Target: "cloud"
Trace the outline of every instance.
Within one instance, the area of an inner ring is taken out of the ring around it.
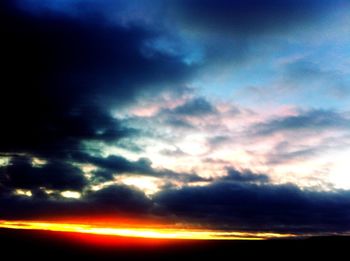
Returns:
[[[278,33],[282,33],[297,29],[300,25],[304,26],[313,22],[322,17],[325,11],[329,11],[343,3],[343,1],[335,1],[331,3],[326,1],[302,0],[293,1],[289,0],[283,2],[276,0],[266,0],[262,1],[256,0],[245,0],[223,1],[206,0],[202,1],[193,0],[187,1],[179,1],[176,9],[176,13],[179,18],[185,22],[187,26],[204,31],[231,33],[234,35],[253,37],[259,35]]]
[[[77,217],[108,216],[113,215],[115,216],[136,215],[141,218],[151,210],[153,203],[140,191],[134,188],[122,185],[113,185],[97,191],[86,191],[81,199],[68,199],[60,197],[36,197],[29,197],[14,195],[9,193],[0,196],[0,207],[3,211],[0,212],[0,217],[9,219],[30,218],[38,218]]]
[[[157,194],[153,200],[167,212],[177,216],[179,220],[185,220],[211,227],[223,229],[242,230],[291,232],[295,233],[306,232],[345,232],[349,230],[349,217],[350,195],[348,191],[320,192],[302,190],[292,184],[278,185],[265,184],[261,185],[244,182],[237,183],[221,182],[215,182],[207,186],[195,187],[184,187],[180,189],[170,189]]]
[[[187,130],[195,129],[196,127],[188,121],[188,120],[177,117],[171,116],[166,116],[166,118],[164,122],[165,124],[170,126],[176,128]]]
[[[71,164],[53,160],[42,166],[38,166],[36,167],[32,166],[30,158],[22,156],[11,158],[9,165],[0,168],[0,173],[1,177],[0,182],[3,186],[13,189],[22,189],[35,190],[41,188],[56,190],[75,190],[80,191],[87,185],[87,181],[83,175],[82,171],[78,168],[71,165]]]
[[[279,80],[277,90],[290,92],[307,90],[307,93],[314,92],[318,95],[327,94],[327,99],[332,98],[343,99],[348,96],[349,92],[348,85],[349,87],[349,78],[347,72],[336,67],[331,66],[322,63],[320,64],[312,62],[306,57],[290,62],[284,63],[281,69],[281,79]]]
[[[1,218],[17,219],[22,218],[38,218],[67,216],[136,215],[140,217],[149,216],[166,218],[187,224],[200,224],[201,227],[241,231],[266,231],[299,233],[344,232],[349,229],[349,219],[350,195],[348,191],[339,190],[335,191],[320,191],[302,190],[295,185],[289,184],[274,185],[268,182],[267,174],[255,174],[249,171],[239,171],[229,167],[227,176],[212,181],[206,186],[185,186],[180,188],[166,187],[148,199],[143,192],[125,185],[112,185],[97,191],[83,190],[81,199],[67,199],[58,195],[54,196],[43,195],[43,191],[34,189],[31,197],[15,195],[10,191],[1,190],[0,197]]]
[[[104,206],[110,210],[120,210],[125,211],[130,213],[135,212],[144,212],[148,210],[152,205],[151,201],[146,197],[144,193],[138,190],[129,187],[124,185],[113,185],[100,190],[94,192],[90,192],[84,199],[94,206],[97,205],[99,209]]]
[[[161,151],[161,154],[166,156],[173,157],[179,157],[188,155],[179,148],[177,146],[176,149],[173,150],[165,149]]]
[[[152,162],[147,158],[141,158],[135,161],[131,161],[123,157],[119,156],[113,155],[106,157],[97,157],[84,154],[77,154],[74,158],[75,161],[83,163],[89,163],[94,165],[99,168],[93,173],[97,178],[101,178],[107,180],[113,180],[115,175],[119,175],[126,174],[130,175],[149,176],[167,179],[171,181],[194,182],[210,181],[210,179],[203,178],[194,173],[177,172],[169,169],[163,168],[156,169],[151,166]]]
[[[247,182],[249,183],[250,182],[265,183],[269,181],[269,177],[267,175],[263,174],[257,174],[250,172],[252,171],[247,170],[243,172],[241,172],[233,168],[228,168],[227,171],[227,176],[222,177],[221,180],[228,181],[239,182],[243,182],[243,183]]]
[[[278,132],[287,131],[298,131],[305,130],[318,131],[326,129],[340,129],[344,128],[346,129],[350,127],[350,122],[348,118],[337,112],[330,110],[324,110],[320,109],[318,110],[310,110],[296,115],[277,118],[267,122],[260,123],[253,127],[254,131],[257,135],[270,135]]]
[[[148,124],[149,128],[153,128],[158,125],[160,130],[165,127],[167,128],[176,129],[177,132],[171,133],[167,136],[183,135],[179,133],[186,133],[197,130],[199,129],[201,125],[205,124],[205,121],[210,117],[218,116],[218,112],[215,106],[210,102],[206,99],[202,97],[198,97],[192,93],[189,96],[189,93],[179,101],[167,104],[166,104],[161,108],[155,114],[151,116],[141,117],[134,117],[131,122],[141,122],[145,125]],[[156,133],[152,132],[151,135],[159,134],[161,136],[161,132],[157,130]]]
[[[295,148],[292,143],[291,145],[289,142],[284,141],[284,142],[279,143],[273,148],[272,148],[267,156],[267,160],[268,164],[278,164],[296,161],[298,160],[302,161],[314,156],[318,153],[319,153],[327,147],[327,144],[322,144],[315,146],[302,146],[301,148],[297,146]]]
[[[146,158],[142,158],[136,161],[130,161],[120,156],[118,156],[112,155],[105,158],[95,157],[87,157],[88,162],[94,164],[99,167],[109,170],[121,173],[137,173],[150,174],[154,173],[154,171],[151,166],[151,162],[150,160]]]
[[[224,144],[231,141],[230,136],[224,135],[217,135],[219,136],[214,136],[208,139],[208,144],[210,144],[210,146],[214,148]]]
[[[196,123],[192,120],[199,120],[206,117],[217,115],[217,110],[206,98],[193,96],[184,98],[184,102],[176,106],[169,107],[165,107],[159,110],[157,114],[153,115],[153,117],[147,117],[147,121],[154,120],[155,124],[160,124],[180,129],[186,131],[193,130],[197,128]]]
[[[79,19],[100,16],[107,20],[108,22],[124,26],[129,26],[135,24],[146,26],[159,26],[159,20],[164,12],[162,1],[154,0],[151,4],[146,0],[105,0],[101,1],[87,0],[52,0],[43,2],[39,2],[34,0],[22,0],[18,2],[19,7],[36,15],[41,15],[49,12],[53,12],[62,14]]]
[[[174,108],[172,112],[176,114],[188,116],[201,116],[215,113],[216,111],[215,107],[212,106],[208,101],[203,98],[198,98],[198,97],[193,99],[186,102],[186,103]]]
[[[88,139],[95,139],[108,142],[128,136],[130,130],[125,129],[120,122],[111,116],[111,110],[124,107],[132,102],[140,95],[155,95],[166,89],[170,90],[176,86],[184,86],[183,81],[193,73],[194,67],[190,67],[175,57],[159,54],[146,56],[142,51],[144,41],[157,36],[152,30],[134,26],[127,27],[110,23],[101,16],[88,14],[76,17],[49,10],[37,15],[16,7],[16,1],[6,2],[1,7],[1,23],[8,25],[3,32],[2,50],[6,50],[1,60],[1,64],[4,69],[4,75],[1,79],[1,85],[5,87],[1,95],[0,110],[10,111],[1,118],[2,126],[0,134],[0,151],[26,152],[41,154],[65,154],[72,150],[79,150],[80,141]]]

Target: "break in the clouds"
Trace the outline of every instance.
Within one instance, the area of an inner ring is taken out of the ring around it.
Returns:
[[[169,222],[190,224],[205,228],[236,230],[345,233],[349,231],[350,183],[348,168],[348,156],[350,152],[350,70],[349,3],[343,0],[253,1],[125,1],[55,0],[45,1],[4,1],[0,4],[2,65],[0,107],[2,111],[0,134],[0,217],[10,219],[97,215],[129,215],[137,217],[155,217]]]

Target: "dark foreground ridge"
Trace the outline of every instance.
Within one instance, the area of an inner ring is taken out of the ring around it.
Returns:
[[[235,240],[231,241],[215,240],[211,241],[205,240],[163,240],[141,239],[125,238],[112,236],[90,235],[77,233],[0,229],[0,233],[1,255],[9,260],[16,260],[20,258],[24,258],[32,260],[55,260],[77,258],[80,260],[181,260],[239,260],[255,258],[268,258],[268,260],[300,259],[320,257],[334,260],[338,257],[345,257],[350,243],[350,237],[319,237],[304,239],[273,240],[259,241],[251,241]]]

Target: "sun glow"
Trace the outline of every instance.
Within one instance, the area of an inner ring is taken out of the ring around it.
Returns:
[[[335,155],[332,155],[333,157],[336,156],[330,168],[330,181],[338,188],[345,189],[349,189],[350,187],[350,177],[348,167],[349,163],[349,156],[350,150],[347,150],[347,151],[339,153]]]
[[[138,176],[135,177],[126,175],[123,175],[116,178],[116,181],[124,184],[129,186],[133,186],[143,191],[148,195],[151,195],[159,191],[158,185],[159,181],[159,179],[154,177]]]
[[[81,198],[81,193],[73,191],[64,191],[60,193],[61,195],[62,196],[66,198],[72,198],[77,199]]]
[[[16,189],[14,192],[15,195],[18,195],[30,197],[32,196],[32,192],[29,190],[20,189]]]
[[[40,230],[66,232],[74,232],[91,234],[104,235],[128,237],[143,238],[166,239],[185,239],[208,240],[261,240],[271,238],[292,237],[292,234],[263,233],[245,232],[241,232],[206,230],[178,228],[168,228],[159,226],[155,226],[155,228],[147,227],[119,227],[115,226],[107,227],[100,225],[69,223],[63,223],[43,221],[4,221],[0,221],[0,228],[22,229],[31,230]]]

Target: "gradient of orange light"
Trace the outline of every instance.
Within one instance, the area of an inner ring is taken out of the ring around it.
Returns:
[[[135,238],[171,239],[185,239],[208,240],[261,240],[269,238],[292,237],[292,234],[288,234],[243,232],[221,231],[198,229],[167,227],[163,225],[143,226],[139,225],[125,227],[120,224],[117,226],[115,225],[98,223],[92,224],[72,222],[66,223],[43,221],[10,221],[2,220],[0,223],[0,228],[22,229],[33,230],[57,231],[64,232],[73,232],[102,235],[110,235]]]

